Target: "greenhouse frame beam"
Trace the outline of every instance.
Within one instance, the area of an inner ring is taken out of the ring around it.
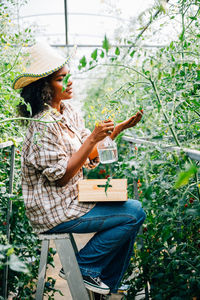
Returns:
[[[165,149],[169,151],[177,151],[179,154],[181,151],[185,152],[186,155],[192,159],[199,161],[200,161],[200,151],[195,149],[181,148],[182,147],[172,146],[164,144],[159,145],[158,143],[146,140],[147,139],[141,139],[128,136],[123,136],[123,139],[131,143],[140,144],[145,144],[153,146],[158,146],[161,148]]]
[[[102,14],[88,13],[78,13],[68,12],[68,15],[81,16],[86,16],[97,17],[101,17],[108,18],[130,23],[132,21],[128,20],[114,16]],[[57,15],[63,16],[63,13],[42,13],[38,14],[34,14],[30,15],[20,16],[20,19],[30,18],[35,17],[52,16],[59,16]]]
[[[68,44],[68,17],[67,4],[67,0],[64,0],[64,6],[65,20],[65,40],[67,46]]]
[[[8,195],[9,193],[9,199],[7,205],[6,225],[6,235],[8,243],[10,242],[10,219],[12,212],[12,204],[13,186],[14,179],[15,159],[15,144],[12,142],[6,142],[8,143],[4,143],[0,144],[0,148],[2,149],[7,147],[11,147],[10,164],[9,184]],[[2,282],[3,280],[2,292],[4,299],[7,299],[8,293],[8,273],[9,269],[8,260],[9,259],[7,255],[6,259],[6,263],[3,269],[3,275]]]
[[[94,47],[98,48],[102,48],[102,45],[98,44],[76,44],[77,47],[90,48],[94,48]],[[143,46],[138,47],[140,46],[136,46],[133,48],[159,48],[166,47],[166,45],[141,45]],[[63,44],[55,44],[53,45],[52,43],[51,47],[66,47],[70,48],[72,47],[73,49],[74,45],[75,44],[67,44],[69,45]],[[128,48],[130,46],[128,45],[122,44],[124,45],[111,45],[111,48],[114,47]]]

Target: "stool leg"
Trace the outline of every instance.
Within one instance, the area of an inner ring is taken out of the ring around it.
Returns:
[[[39,271],[38,276],[38,280],[36,292],[36,300],[42,300],[43,298],[44,287],[45,281],[46,271],[47,261],[49,245],[49,240],[43,240],[42,243],[40,259]]]
[[[55,242],[58,254],[65,273],[66,278],[73,300],[89,300],[89,297],[85,288],[82,277],[76,258],[72,244],[70,240],[71,239],[54,239]]]
[[[90,300],[95,300],[94,293],[92,291],[88,290],[87,290],[89,297]]]
[[[74,237],[72,233],[69,233],[69,234],[71,241],[72,245],[74,249],[75,255],[78,251],[78,250]]]

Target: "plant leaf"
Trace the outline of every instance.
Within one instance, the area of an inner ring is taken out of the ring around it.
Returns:
[[[91,57],[94,61],[95,60],[97,59],[97,49],[96,49],[92,52]]]
[[[107,197],[107,192],[111,178],[112,177],[108,177],[105,185],[105,193]]]
[[[84,55],[80,60],[81,61],[79,61],[82,67],[85,67],[87,63],[86,58]]]
[[[18,257],[14,254],[13,253],[10,257],[9,262],[9,267],[13,270],[19,272],[28,273],[28,270],[24,262],[20,261]]]
[[[116,55],[120,55],[120,52],[119,47],[116,47],[115,52]]]
[[[63,86],[62,91],[64,91],[67,87],[68,82],[71,75],[69,72],[64,78],[63,81]]]
[[[107,35],[105,35],[103,43],[102,48],[106,50],[106,53],[108,53],[109,48],[110,50],[110,45],[108,40],[106,36]]]
[[[175,189],[176,187],[176,189],[181,187],[187,184],[188,184],[190,178],[194,176],[197,171],[197,167],[193,165],[191,165],[187,170],[180,172],[177,180],[174,186]]]
[[[101,58],[104,58],[104,52],[102,51],[100,55]]]

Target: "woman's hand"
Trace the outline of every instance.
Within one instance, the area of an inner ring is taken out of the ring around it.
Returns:
[[[96,143],[97,143],[103,139],[107,136],[110,136],[114,129],[114,125],[113,121],[109,120],[104,120],[106,121],[101,122],[97,125],[96,125],[94,130],[93,131],[91,135],[92,135]]]
[[[133,116],[127,120],[126,120],[123,122],[119,124],[121,128],[121,132],[122,131],[129,128],[136,126],[136,125],[141,119],[143,114],[143,110],[139,111],[136,113],[137,114]]]
[[[135,114],[137,115],[135,115],[121,123],[122,129],[122,131],[129,128],[136,126],[136,125],[141,119],[143,114],[143,110],[139,111]]]
[[[126,129],[133,127],[141,120],[143,114],[143,110],[141,110],[137,112],[136,115],[133,116],[127,120],[126,120],[122,122],[117,125],[116,126],[110,137],[113,139],[115,139],[119,133]]]

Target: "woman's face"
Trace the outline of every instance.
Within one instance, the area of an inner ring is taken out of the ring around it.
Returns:
[[[53,90],[53,98],[52,100],[56,102],[60,102],[61,100],[70,99],[72,98],[72,83],[70,79],[68,81],[67,87],[63,92],[63,80],[65,76],[69,73],[69,71],[66,65],[61,69],[52,74],[52,76],[50,80],[50,84]]]

